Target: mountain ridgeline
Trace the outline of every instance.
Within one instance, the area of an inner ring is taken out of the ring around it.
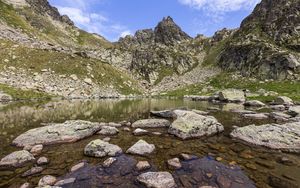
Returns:
[[[114,43],[107,41],[104,37],[84,31],[78,28],[68,16],[60,14],[57,9],[49,4],[47,0],[0,0],[0,39],[4,45],[13,43],[15,53],[9,57],[1,56],[2,65],[1,71],[12,73],[22,71],[23,77],[26,81],[16,84],[16,80],[11,81],[0,78],[1,82],[13,87],[37,89],[52,94],[66,96],[86,96],[93,95],[100,90],[112,92],[117,95],[143,93],[148,92],[157,94],[195,84],[207,82],[216,76],[225,72],[263,80],[267,79],[299,81],[300,65],[300,0],[262,0],[248,17],[241,23],[241,27],[237,29],[225,29],[218,31],[211,37],[206,37],[200,34],[194,38],[185,33],[174,21],[171,17],[166,17],[153,29],[138,30],[133,36],[127,36]],[[42,81],[39,85],[33,84],[28,87],[28,83],[34,80],[36,72],[42,72],[42,78],[46,69],[57,78],[62,78],[68,84],[78,80],[91,86],[76,92],[76,84],[62,89]],[[23,65],[10,63],[16,61],[13,57],[32,58],[29,52],[41,53],[40,49],[48,59],[38,59],[39,65],[34,65],[22,61]],[[56,55],[52,53],[56,53],[68,60],[76,59],[74,66],[76,70],[72,69],[62,72],[59,67],[63,65],[66,61],[51,58]],[[119,78],[115,78],[111,71],[120,74]],[[96,85],[99,89],[90,88]]]

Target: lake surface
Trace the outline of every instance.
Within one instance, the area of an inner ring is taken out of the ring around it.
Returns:
[[[173,136],[167,134],[167,129],[155,129],[155,131],[162,132],[162,136],[133,136],[131,132],[125,131],[121,128],[119,134],[111,137],[111,143],[118,145],[125,151],[136,142],[140,139],[142,139],[156,146],[156,152],[146,158],[132,156],[139,160],[147,160],[154,165],[160,170],[167,170],[166,161],[177,156],[182,153],[188,153],[196,155],[200,157],[212,156],[222,158],[221,162],[227,165],[236,163],[244,170],[245,174],[255,182],[257,187],[269,187],[268,180],[270,174],[276,175],[284,180],[290,181],[294,183],[300,185],[300,155],[280,152],[260,147],[250,146],[230,138],[229,133],[233,130],[233,126],[244,126],[252,124],[264,124],[272,122],[272,120],[258,120],[244,119],[240,115],[229,112],[230,109],[243,109],[243,105],[235,104],[217,105],[205,102],[199,102],[177,99],[138,99],[133,100],[85,100],[57,101],[34,103],[14,103],[0,106],[0,159],[13,151],[21,150],[18,148],[11,146],[13,139],[30,129],[42,126],[41,123],[62,122],[69,120],[86,120],[96,122],[113,122],[128,121],[133,122],[140,119],[149,118],[151,110],[163,110],[172,108],[187,107],[191,109],[206,110],[210,107],[215,107],[220,109],[209,114],[217,118],[219,122],[223,124],[225,128],[225,132],[221,134],[207,138],[189,140],[183,141]],[[100,164],[105,159],[99,159],[87,157],[83,155],[83,149],[90,141],[99,138],[104,138],[105,136],[96,135],[72,144],[63,144],[45,147],[41,155],[49,158],[50,162],[42,173],[33,177],[22,178],[21,174],[32,166],[28,166],[11,171],[4,170],[0,171],[0,187],[6,188],[19,187],[22,183],[29,182],[35,185],[42,176],[47,175],[61,176],[67,173],[73,165],[78,164],[80,161],[85,160],[92,164]],[[280,162],[281,157],[286,157],[293,161],[293,165],[285,165]]]

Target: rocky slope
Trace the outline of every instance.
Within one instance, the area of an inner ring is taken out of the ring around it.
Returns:
[[[262,79],[276,79],[283,80],[288,78],[291,79],[299,79],[300,67],[300,50],[299,46],[300,42],[300,0],[280,0],[276,1],[268,0],[263,0],[255,9],[251,15],[249,16],[242,22],[241,27],[226,44],[224,49],[219,56],[219,65],[226,70],[236,70],[241,71],[244,76],[256,76]]]

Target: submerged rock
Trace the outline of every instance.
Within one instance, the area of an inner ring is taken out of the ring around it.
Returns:
[[[139,120],[135,122],[131,125],[134,128],[156,128],[169,127],[171,123],[170,122],[170,121],[163,119],[145,119],[143,120]]]
[[[231,89],[228,89],[224,90],[220,92],[219,93],[219,99],[220,101],[229,102],[243,102],[247,99],[245,99],[245,95],[243,91],[241,90]]]
[[[148,172],[142,174],[137,177],[137,180],[148,188],[173,188],[177,187],[177,186],[172,175],[168,172]]]
[[[274,124],[268,124],[259,126],[251,125],[244,127],[237,128],[231,133],[231,137],[239,139],[251,144],[268,147],[268,148],[277,149],[284,151],[295,152],[300,152],[300,122],[293,123],[287,123],[282,125]]]
[[[153,144],[149,144],[145,141],[144,140],[140,140],[131,147],[127,150],[127,153],[132,154],[141,155],[143,156],[151,154],[155,149],[155,145]]]
[[[218,133],[223,132],[224,128],[214,117],[208,116],[203,116],[191,111],[187,111],[177,110],[173,112],[175,112],[177,116],[177,119],[173,122],[168,131],[169,133],[177,136],[183,139],[194,138],[198,138],[204,136],[209,136]]]
[[[96,134],[105,135],[115,135],[119,133],[119,130],[117,128],[108,126],[104,126],[100,128],[102,129]]]
[[[21,150],[23,151],[17,151],[10,154],[1,159],[0,164],[0,168],[3,167],[20,167],[26,164],[26,163],[31,162],[35,160],[34,156],[32,154],[25,150]]]
[[[39,144],[47,145],[61,143],[66,143],[75,142],[82,139],[92,135],[101,129],[100,123],[87,122],[89,121],[74,120],[76,121],[66,121],[65,123],[51,124],[46,124],[47,126],[32,129],[17,137],[13,142],[14,145],[21,147],[27,146],[31,146]]]
[[[107,142],[105,142],[99,139],[92,141],[84,148],[84,153],[85,155],[95,157],[116,156],[122,153],[122,149],[119,146],[111,144]]]
[[[22,177],[26,177],[41,173],[44,169],[43,167],[32,167],[32,168],[22,174]]]
[[[174,118],[175,116],[174,112],[172,111],[174,110],[165,110],[161,111],[151,111],[150,113],[155,116],[163,118]]]
[[[134,130],[133,134],[136,136],[146,135],[150,133],[146,130],[138,128],[139,129]]]

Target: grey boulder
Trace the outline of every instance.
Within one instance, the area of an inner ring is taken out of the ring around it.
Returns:
[[[190,111],[177,110],[173,112],[175,112],[177,116],[177,119],[173,122],[168,131],[171,134],[183,139],[194,138],[198,138],[204,136],[208,136],[222,132],[224,129],[223,125],[218,122],[214,117],[200,115],[194,112]]]
[[[0,163],[0,167],[20,167],[24,165],[29,162],[31,162],[35,160],[34,156],[32,154],[25,150],[20,150],[22,151],[17,151],[10,154],[1,159]]]
[[[151,154],[155,149],[155,145],[153,144],[149,144],[145,141],[143,140],[139,140],[138,142],[133,145],[133,146],[128,149],[126,153],[138,155],[145,156]]]
[[[13,144],[19,147],[31,146],[39,144],[48,145],[62,143],[68,143],[75,142],[82,139],[92,135],[101,129],[101,125],[99,123],[95,123],[86,121],[78,120],[71,121],[67,121],[64,123],[60,123],[46,124],[46,126],[32,129],[19,136],[14,140],[13,139]]]
[[[95,157],[104,157],[109,156],[113,157],[118,155],[122,153],[122,149],[118,146],[101,140],[99,139],[92,141],[84,148],[84,154],[88,156]]]

